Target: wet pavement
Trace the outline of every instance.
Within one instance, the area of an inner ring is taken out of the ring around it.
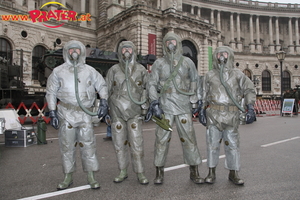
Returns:
[[[106,126],[103,122],[95,128],[97,143],[97,154],[101,168],[95,175],[101,186],[100,190],[91,190],[87,184],[86,175],[82,170],[81,161],[77,149],[77,169],[73,176],[74,182],[70,189],[57,191],[56,186],[63,178],[57,135],[57,131],[47,124],[47,144],[43,145],[34,144],[27,147],[6,147],[4,135],[0,135],[0,199],[6,200],[17,199],[70,199],[74,200],[89,199],[169,199],[203,199],[207,200],[230,199],[241,199],[245,200],[256,199],[264,200],[285,199],[299,199],[300,177],[300,117],[263,116],[257,117],[257,121],[249,125],[241,125],[239,130],[240,134],[241,160],[242,168],[238,175],[245,180],[245,186],[237,186],[228,181],[228,170],[224,168],[224,158],[223,143],[221,147],[220,161],[216,171],[217,177],[215,184],[194,184],[189,178],[189,168],[183,164],[182,150],[175,126],[165,168],[165,177],[163,185],[154,185],[153,180],[155,176],[154,156],[155,124],[152,122],[144,123],[143,128],[145,156],[145,174],[150,182],[147,186],[139,184],[131,166],[128,169],[128,178],[123,182],[118,184],[113,182],[114,177],[118,175],[118,167],[112,141],[104,141],[103,139],[106,135]],[[196,120],[194,124],[199,149],[202,156],[203,163],[199,168],[199,172],[202,177],[207,176],[206,156],[205,127]]]

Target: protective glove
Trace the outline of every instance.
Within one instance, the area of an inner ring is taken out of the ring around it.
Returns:
[[[59,127],[59,120],[57,114],[58,113],[54,110],[51,110],[49,113],[50,121],[50,125],[56,129],[60,128]]]
[[[250,124],[253,123],[256,117],[255,115],[254,106],[250,104],[247,105],[246,120],[246,124]]]
[[[192,113],[194,116],[197,112],[199,115],[202,108],[202,104],[203,104],[201,100],[200,100],[196,103],[198,104],[197,108],[193,108]]]
[[[109,107],[106,99],[100,99],[100,104],[97,112],[98,118],[102,118],[104,117],[106,124],[109,125],[111,124],[111,118],[109,114],[108,113]]]
[[[150,121],[153,115],[158,118],[161,119],[162,119],[162,114],[164,114],[163,110],[159,107],[160,104],[158,100],[155,100],[151,102],[147,113],[145,117],[145,122],[146,122]]]
[[[206,109],[202,108],[201,109],[199,113],[199,117],[198,115],[199,119],[199,121],[202,125],[206,126],[207,122],[206,115]]]

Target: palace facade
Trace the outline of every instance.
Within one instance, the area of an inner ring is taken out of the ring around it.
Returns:
[[[116,51],[119,43],[125,40],[130,40],[135,44],[140,55],[154,54],[158,57],[162,57],[162,38],[169,31],[173,31],[183,39],[184,54],[192,59],[197,67],[199,75],[204,75],[211,67],[211,56],[216,47],[225,45],[231,47],[235,52],[235,66],[246,74],[255,84],[258,95],[264,98],[280,97],[282,80],[282,91],[289,88],[293,88],[300,84],[300,46],[299,29],[300,5],[295,4],[264,3],[259,1],[237,0],[100,0],[58,0],[51,4],[43,0],[1,0],[0,5],[0,62],[9,62],[13,64],[22,65],[22,78],[27,87],[40,87],[37,65],[46,50],[62,48],[67,41],[74,39],[80,41],[88,47],[97,48],[108,51]],[[280,50],[285,51],[286,57],[282,64],[277,60],[276,53]],[[75,11],[76,19],[72,18]]]

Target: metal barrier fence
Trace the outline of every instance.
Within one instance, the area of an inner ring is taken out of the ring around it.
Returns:
[[[33,123],[37,123],[38,120],[41,116],[47,124],[50,122],[50,118],[45,116],[45,110],[47,107],[47,102],[45,103],[41,109],[35,102],[28,108],[26,106],[22,101],[16,109],[11,103],[6,104],[6,109],[10,108],[15,109],[19,117],[18,117],[21,124],[24,124],[27,119],[30,119]],[[257,99],[254,106],[257,116],[262,116],[263,113],[267,116],[271,116],[280,115],[281,104],[280,106],[280,100],[275,100]],[[23,108],[26,113],[25,116],[21,117],[19,113]],[[34,116],[32,116],[32,111],[38,111],[38,115]],[[300,107],[300,100],[298,103]]]
[[[24,124],[27,119],[29,118],[33,123],[37,123],[38,120],[41,116],[47,124],[50,122],[50,118],[45,116],[44,113],[44,112],[47,107],[47,102],[45,103],[44,104],[42,108],[38,108],[40,107],[34,102],[28,109],[26,106],[22,101],[16,109],[11,103],[8,103],[5,108],[7,109],[10,108],[15,109],[19,117],[18,118],[20,123],[23,124]],[[23,108],[26,113],[24,117],[20,117],[20,115],[19,113]],[[33,110],[38,111],[38,115],[34,116],[32,116],[32,112],[35,111]]]

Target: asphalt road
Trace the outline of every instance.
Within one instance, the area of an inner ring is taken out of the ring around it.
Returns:
[[[73,174],[74,182],[70,189],[57,192],[56,186],[63,178],[61,162],[58,145],[57,132],[51,126],[47,126],[47,145],[34,145],[27,147],[4,147],[4,135],[0,135],[0,199],[6,200],[17,199],[49,199],[53,200],[60,199],[84,200],[97,199],[116,199],[120,200],[137,199],[187,200],[194,199],[217,200],[221,199],[264,200],[285,199],[292,200],[300,199],[300,117],[263,116],[265,117],[258,117],[256,122],[250,125],[240,125],[240,136],[241,158],[242,170],[238,173],[245,181],[245,186],[237,186],[228,181],[228,171],[224,167],[224,151],[222,150],[219,164],[216,171],[217,175],[216,183],[211,185],[207,184],[196,185],[189,178],[189,170],[187,166],[183,165],[183,161],[181,145],[177,134],[176,127],[173,127],[173,135],[165,169],[164,185],[154,185],[153,180],[155,176],[155,168],[153,164],[153,157],[155,134],[155,125],[152,121],[143,125],[144,140],[146,177],[151,181],[148,185],[140,185],[130,165],[129,176],[124,182],[116,184],[112,181],[118,173],[117,163],[113,145],[111,141],[102,141],[106,133],[106,125],[102,122],[95,130],[97,141],[97,154],[100,164],[100,170],[96,174],[96,178],[101,184],[101,190],[91,190],[87,184],[86,175],[82,170],[81,161],[79,157],[79,151],[77,151],[77,171]],[[200,175],[204,178],[207,174],[206,157],[205,128],[197,120],[194,125],[196,131],[198,144],[202,157],[203,163],[199,168]]]

